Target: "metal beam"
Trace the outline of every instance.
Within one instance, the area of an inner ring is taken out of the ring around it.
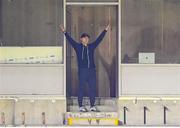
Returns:
[[[118,2],[67,2],[66,5],[117,5],[120,3]]]

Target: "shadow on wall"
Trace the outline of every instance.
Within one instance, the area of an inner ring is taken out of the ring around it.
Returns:
[[[115,56],[112,57],[112,60],[110,64],[106,61],[99,51],[98,48],[96,52],[98,57],[98,58],[101,62],[107,74],[109,82],[110,90],[110,97],[116,97],[117,87],[118,80],[117,79],[117,74],[118,70],[117,65],[117,57]]]
[[[126,31],[128,33],[124,33],[125,37],[123,38],[125,39],[124,41],[122,40],[123,49],[121,50],[123,51],[122,55],[122,63],[138,63],[138,56],[139,52],[155,52],[160,50],[159,45],[157,48],[158,43],[156,43],[160,41],[160,33],[158,32],[159,28],[158,30],[157,26],[151,27],[146,27],[141,29],[141,27],[136,26],[135,28],[131,29],[130,29]]]
[[[163,32],[163,34],[159,26],[153,26],[151,27],[146,27],[135,32],[129,36],[126,37],[127,41],[124,42],[125,48],[125,50],[123,50],[122,63],[138,63],[138,56],[139,52],[155,52],[156,58],[156,63],[180,63],[180,52],[179,47],[180,49],[180,42],[179,44],[180,38],[180,31],[174,30],[175,29],[165,28]]]

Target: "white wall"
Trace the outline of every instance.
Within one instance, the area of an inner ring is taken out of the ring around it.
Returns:
[[[131,64],[127,65],[122,65],[122,86],[120,89],[120,93],[121,91],[122,95],[176,95],[180,94],[180,65],[175,65],[165,64],[161,65],[161,64],[152,65],[146,64],[148,65],[134,64]]]
[[[58,95],[63,95],[64,93],[64,85],[63,83],[64,79],[63,72],[64,70],[62,65],[58,64],[32,64],[3,64],[5,65],[0,65],[0,94],[2,95],[6,94],[13,95],[20,94],[24,95],[39,94]]]

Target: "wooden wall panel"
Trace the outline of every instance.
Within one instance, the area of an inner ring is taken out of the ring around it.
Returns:
[[[163,39],[164,43],[163,44],[163,58],[164,58],[163,62],[168,63],[180,63],[180,28],[179,30],[180,22],[180,1],[178,0],[164,0],[164,17],[163,24],[164,28]]]
[[[141,52],[155,52],[156,62],[157,63],[180,63],[180,53],[179,51],[180,47],[179,43],[180,39],[179,24],[180,26],[180,13],[179,15],[180,9],[180,1],[178,0],[122,0],[122,54],[123,63],[134,63],[138,63],[138,53]],[[129,55],[129,61],[125,62],[125,58],[124,60],[125,55]]]
[[[63,36],[59,34],[58,28],[58,24],[63,22],[63,1],[55,0],[14,0],[11,2],[7,0],[1,0],[2,4],[2,21],[3,27],[2,31],[3,35],[3,42],[4,40],[6,46],[51,46],[62,45],[63,41]]]
[[[160,13],[161,9],[161,0],[122,0],[122,50],[122,60],[124,57],[126,53],[130,58],[130,62],[138,63],[138,53],[141,52],[155,52],[159,53],[159,50],[162,48],[157,44],[161,43],[161,34],[162,36],[161,29],[161,23],[162,21]]]

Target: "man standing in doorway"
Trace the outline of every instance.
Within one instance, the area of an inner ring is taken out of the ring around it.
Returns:
[[[96,69],[94,61],[94,52],[96,48],[100,43],[104,37],[109,28],[110,24],[107,25],[107,26],[98,37],[94,42],[90,43],[89,42],[90,37],[87,33],[83,33],[80,37],[80,43],[76,42],[66,31],[64,27],[61,25],[59,26],[61,31],[63,32],[66,38],[70,44],[71,44],[75,51],[77,56],[78,64],[78,72],[79,82],[78,97],[79,111],[82,112],[87,112],[87,109],[82,104],[83,100],[85,83],[87,82],[89,86],[89,90],[90,106],[90,111],[98,112],[96,111],[98,111],[96,107],[95,106],[96,87]]]

